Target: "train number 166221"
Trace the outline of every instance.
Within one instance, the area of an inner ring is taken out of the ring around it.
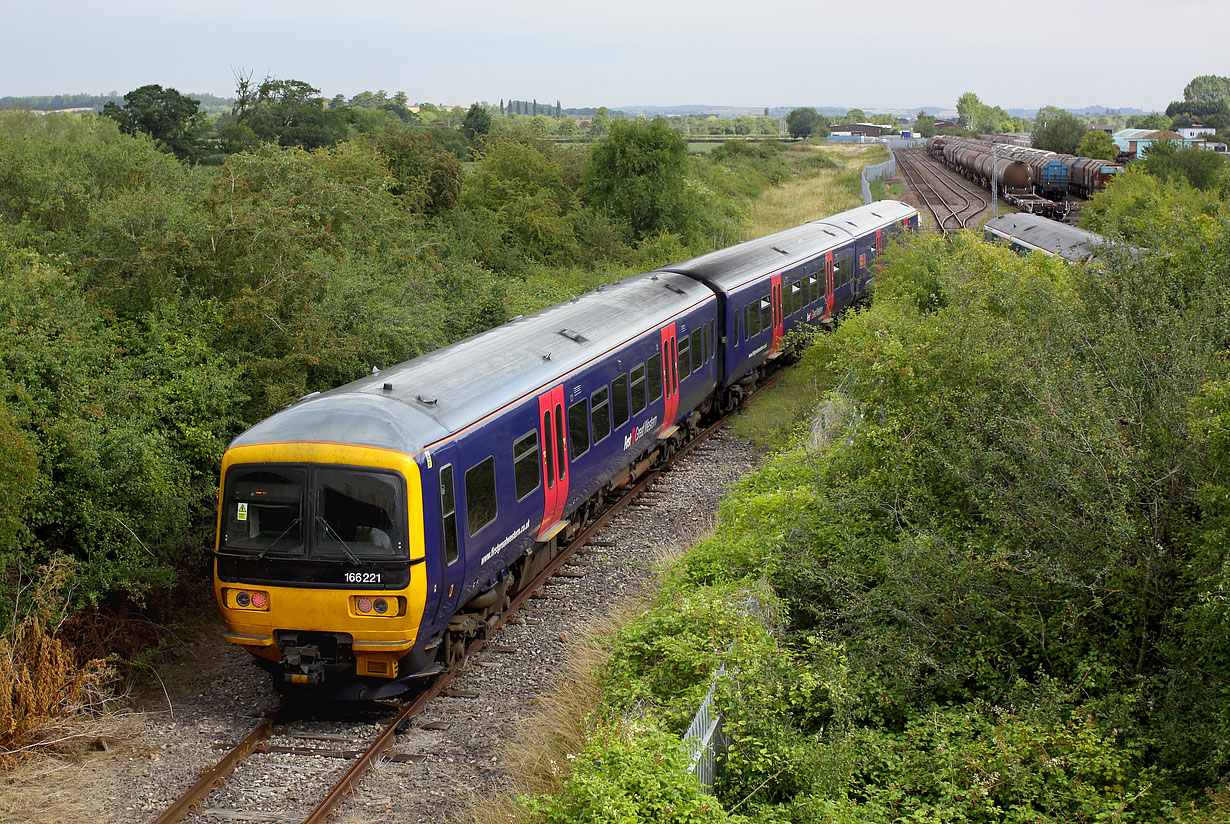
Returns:
[[[382,582],[382,574],[373,572],[344,572],[344,581],[347,583],[372,584],[378,584]]]

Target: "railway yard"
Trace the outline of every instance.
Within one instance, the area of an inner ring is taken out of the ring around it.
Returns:
[[[987,141],[947,136],[929,138],[925,147],[901,148],[895,151],[899,181],[908,191],[901,198],[918,208],[925,224],[931,231],[946,233],[963,229],[977,229],[993,215],[989,178],[996,177],[1001,213],[1023,212],[1075,225],[1079,220],[1082,205],[1087,197],[1103,188],[1110,177],[1122,171],[1122,167],[1108,162],[1007,145],[994,147]]]
[[[569,649],[609,615],[643,596],[653,584],[652,563],[673,546],[687,546],[707,533],[726,487],[755,467],[759,451],[749,442],[719,430],[661,474],[603,526],[578,542],[582,545],[510,620],[436,695],[413,709],[405,702],[342,703],[303,709],[282,706],[268,679],[241,650],[231,647],[219,661],[219,643],[205,636],[183,647],[180,662],[161,677],[172,693],[151,692],[133,723],[137,729],[97,757],[58,773],[29,776],[0,810],[3,821],[40,822],[87,820],[99,822],[371,821],[446,822],[471,819],[471,808],[511,782],[505,766],[510,744],[523,739],[544,698],[568,672]],[[252,732],[269,733],[229,776],[204,779],[208,792],[192,804],[174,807],[188,789]],[[351,790],[342,783],[369,745],[386,731],[388,748]]]

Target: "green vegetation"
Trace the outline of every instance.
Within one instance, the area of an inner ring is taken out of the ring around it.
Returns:
[[[920,238],[890,253],[871,308],[851,315],[810,349],[791,380],[813,403],[776,406],[767,438],[782,450],[726,499],[717,532],[673,567],[649,610],[606,638],[582,739],[547,778],[527,782],[521,820],[597,822],[615,798],[624,820],[802,822],[1216,822],[1230,817],[1230,702],[1227,460],[1230,456],[1230,277],[1230,205],[1225,188],[1196,189],[1181,174],[1162,180],[1143,165],[1125,174],[1085,210],[1095,228],[1154,252],[1113,251],[1104,265],[1078,267],[1038,255],[1023,259],[974,238]],[[729,672],[718,690],[731,743],[715,809],[685,795],[689,776],[671,752],[722,662]],[[608,761],[601,742],[617,742],[618,757]]]
[[[1109,134],[1102,130],[1094,129],[1086,132],[1074,153],[1078,156],[1083,157],[1097,158],[1112,162],[1118,158],[1118,148]]]
[[[107,608],[129,601],[150,603],[177,582],[207,580],[205,549],[212,541],[219,457],[230,437],[307,392],[329,388],[558,301],[598,284],[715,248],[744,231],[747,204],[769,185],[818,173],[806,157],[770,142],[719,147],[707,157],[688,157],[682,137],[659,121],[610,121],[608,138],[589,145],[562,146],[496,119],[485,137],[477,110],[467,113],[475,154],[468,173],[425,129],[398,119],[340,142],[306,83],[270,81],[249,88],[231,123],[230,137],[244,145],[215,167],[197,164],[175,141],[194,130],[191,101],[151,85],[101,116],[0,114],[0,434],[8,445],[0,461],[0,619],[7,624],[24,602],[13,595],[53,560],[71,569],[61,606]]]

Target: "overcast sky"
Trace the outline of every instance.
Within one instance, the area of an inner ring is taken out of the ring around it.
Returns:
[[[125,92],[152,82],[183,91],[232,95],[235,71],[307,81],[329,96],[379,90],[406,92],[411,100],[453,104],[520,98],[576,106],[684,105],[896,107],[952,106],[963,91],[975,91],[985,103],[1010,107],[1099,105],[1163,110],[1197,74],[1230,74],[1230,4],[1223,0],[1030,0],[975,2],[971,0],[707,0],[624,0],[596,3],[579,0],[456,0],[452,2],[225,0],[187,4],[173,0],[35,0],[10,5],[4,14],[9,34],[0,53],[0,95]]]

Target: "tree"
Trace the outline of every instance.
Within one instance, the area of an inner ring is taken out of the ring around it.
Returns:
[[[1156,113],[1157,112],[1139,116],[1129,117],[1126,123],[1127,128],[1149,129],[1152,130],[1169,130],[1172,126],[1172,120],[1164,114]]]
[[[1101,130],[1089,130],[1077,148],[1075,154],[1082,157],[1096,158],[1108,161],[1114,161],[1118,155],[1118,148],[1109,134]]]
[[[1230,98],[1230,77],[1211,75],[1205,75],[1193,78],[1184,89],[1183,93],[1185,101],[1210,103],[1217,102]]]
[[[929,137],[934,136],[936,131],[935,122],[935,117],[923,111],[919,111],[915,119],[914,128],[921,137]]]
[[[463,125],[470,134],[472,139],[489,133],[491,126],[491,117],[485,106],[475,101],[464,116]]]
[[[430,134],[422,130],[393,125],[381,132],[374,142],[377,150],[388,159],[388,168],[398,181],[389,191],[398,196],[414,211],[435,214],[453,207],[461,191],[462,169],[460,163],[449,153],[436,148]]]
[[[1035,120],[1032,143],[1034,147],[1065,154],[1073,154],[1088,131],[1085,124],[1076,116],[1065,110],[1050,106],[1040,109]]]
[[[856,108],[849,110],[845,116],[846,121],[850,123],[855,123],[864,122],[868,119],[866,113],[861,109]]]
[[[974,92],[966,92],[960,96],[957,103],[958,117],[958,124],[964,128],[973,128],[983,108],[983,104]]]
[[[820,117],[814,108],[809,107],[792,110],[787,116],[786,123],[788,132],[793,138],[808,138],[816,129]]]
[[[1191,147],[1183,148],[1181,142],[1170,140],[1157,140],[1148,147],[1147,157],[1141,164],[1152,174],[1166,181],[1176,180],[1184,180],[1197,189],[1209,191],[1219,184],[1225,162],[1217,153]]]
[[[189,162],[199,162],[208,150],[206,136],[211,129],[208,120],[200,108],[200,101],[183,95],[173,88],[164,89],[160,85],[150,84],[131,91],[124,96],[125,104],[122,108],[109,101],[104,107],[101,114],[115,120],[123,132],[130,134],[141,132],[150,135],[163,150]]]
[[[232,152],[252,148],[261,142],[274,142],[280,145],[313,149],[332,145],[345,138],[348,130],[346,109],[327,109],[318,89],[303,81],[291,79],[285,80],[267,77],[253,89],[250,76],[237,75],[236,99],[230,120],[222,125],[221,132],[228,151]]]
[[[641,239],[662,231],[683,232],[687,227],[685,175],[688,161],[687,141],[672,130],[664,118],[657,118],[648,122],[617,120],[611,122],[608,135],[594,147],[583,181],[583,191],[588,201],[600,210],[625,223],[636,238]]]

